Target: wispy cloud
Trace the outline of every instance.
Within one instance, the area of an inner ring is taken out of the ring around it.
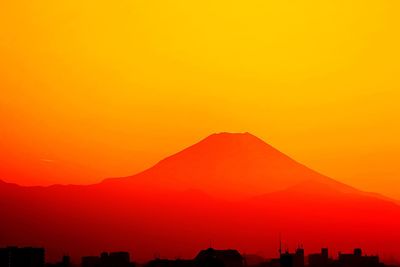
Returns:
[[[55,160],[51,159],[40,159],[40,161],[51,163],[55,162]]]

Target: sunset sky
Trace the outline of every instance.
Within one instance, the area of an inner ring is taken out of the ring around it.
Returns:
[[[215,132],[250,132],[302,163],[326,175],[364,190],[377,192],[400,199],[400,48],[400,2],[395,0],[339,0],[335,1],[301,0],[268,1],[262,0],[235,1],[219,0],[188,1],[184,0],[127,1],[71,0],[67,1],[22,0],[0,2],[0,179],[25,185],[45,185],[57,183],[93,183],[107,177],[131,175],[152,165],[159,160],[188,146]]]

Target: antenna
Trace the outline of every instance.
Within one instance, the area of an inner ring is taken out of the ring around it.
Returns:
[[[279,255],[283,254],[282,253],[282,243],[281,234],[279,231]]]

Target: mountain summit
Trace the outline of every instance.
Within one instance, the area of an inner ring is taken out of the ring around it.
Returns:
[[[305,182],[316,182],[327,185],[342,192],[353,192],[355,189],[335,181],[312,170],[297,162],[250,133],[218,133],[209,136],[195,144],[161,161],[150,169],[136,175],[124,178],[106,180],[105,184],[119,182],[171,188],[178,189],[196,189],[216,196],[233,198],[259,195],[284,189]]]

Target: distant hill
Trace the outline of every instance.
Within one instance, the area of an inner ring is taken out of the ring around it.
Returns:
[[[261,253],[266,257],[276,256],[279,232],[292,250],[299,244],[303,244],[307,252],[317,251],[322,245],[341,250],[349,250],[356,246],[362,246],[367,253],[379,253],[385,257],[400,255],[399,239],[400,206],[390,199],[376,194],[363,192],[320,174],[293,160],[251,134],[238,134],[222,133],[212,135],[192,146],[161,161],[152,168],[131,177],[108,179],[98,184],[83,186],[70,185],[66,186],[26,187],[0,182],[0,210],[1,218],[0,245],[37,245],[47,247],[50,259],[67,252],[76,258],[82,255],[98,254],[102,250],[130,250],[134,259],[145,260],[159,254],[163,257],[193,257],[197,251],[210,245],[223,248],[236,248],[246,253]]]

